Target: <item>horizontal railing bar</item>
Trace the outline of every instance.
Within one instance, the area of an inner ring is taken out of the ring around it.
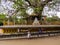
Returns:
[[[6,26],[0,26],[0,28],[41,28],[39,27],[50,28],[54,27],[58,28],[56,27],[60,28],[60,25],[8,25]]]

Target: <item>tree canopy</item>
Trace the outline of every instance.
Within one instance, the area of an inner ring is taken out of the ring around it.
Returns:
[[[53,1],[51,0],[13,0],[14,4],[14,8],[17,10],[12,14],[18,14],[16,13],[21,12],[20,15],[25,16],[25,17],[29,15],[26,13],[27,8],[29,7],[33,9],[34,10],[33,15],[35,14],[36,15],[41,16],[42,14],[42,13],[44,6],[48,4],[48,2]]]

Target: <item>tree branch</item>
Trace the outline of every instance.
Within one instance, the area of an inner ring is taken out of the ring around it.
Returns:
[[[37,3],[36,0],[34,0],[36,4],[41,5],[45,5],[49,2],[53,0],[50,0],[40,1],[40,4]],[[31,1],[30,3],[30,0],[24,0],[26,1],[30,4],[28,5],[31,6],[36,7],[38,5],[34,5]]]

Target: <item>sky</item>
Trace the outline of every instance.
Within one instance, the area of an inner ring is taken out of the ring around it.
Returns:
[[[8,8],[9,10],[13,10],[12,6],[14,3],[10,1],[5,2],[4,0],[1,0],[1,5],[5,6],[4,7],[4,8]]]
[[[12,8],[14,3],[10,1],[5,2],[5,0],[1,0],[1,7],[0,5],[1,9],[0,7],[0,13],[8,13],[8,9],[10,12],[10,10],[14,10],[14,8]],[[4,7],[4,8],[3,9],[3,7]]]
[[[15,3],[8,1],[6,3],[5,0],[1,0],[1,4],[0,4],[0,13],[4,12],[3,13],[8,13],[8,10],[15,10],[12,8],[12,6]],[[55,7],[56,10],[50,10],[50,11],[48,11],[49,9],[47,6],[45,6],[43,11],[43,15],[49,16],[48,17],[51,17],[51,15],[57,15],[60,18],[60,6],[59,7],[57,6]],[[30,8],[28,11],[26,11],[27,13],[31,14],[33,12],[33,9]],[[57,11],[58,8],[59,8],[59,11]],[[58,5],[57,3],[56,5]],[[59,4],[60,5],[60,4]],[[3,8],[4,7],[4,8]],[[4,9],[5,9],[5,10]],[[30,13],[31,12],[31,13]]]
[[[52,15],[55,15],[59,17],[60,19],[60,4],[58,5],[57,5],[50,9],[48,6],[45,6],[43,11],[43,15],[45,15],[49,17],[52,17]]]

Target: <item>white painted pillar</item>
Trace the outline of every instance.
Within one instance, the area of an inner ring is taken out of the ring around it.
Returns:
[[[30,31],[26,32],[28,33],[27,36],[29,39],[31,35],[30,32]]]
[[[18,27],[18,34],[20,30],[19,29]]]

